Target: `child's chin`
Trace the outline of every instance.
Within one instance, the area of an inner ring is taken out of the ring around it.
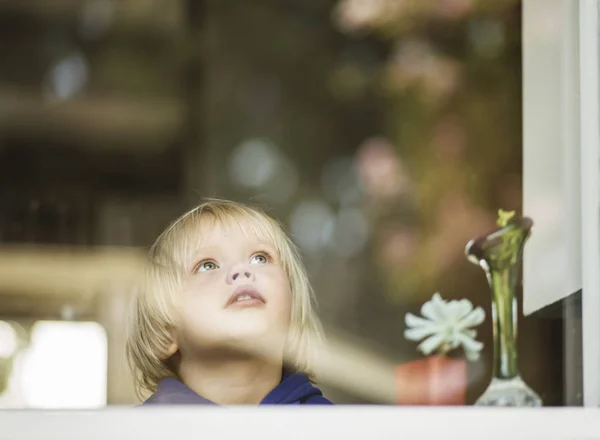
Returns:
[[[280,356],[284,344],[285,338],[279,336],[268,329],[264,324],[260,326],[250,327],[243,329],[239,328],[234,332],[229,333],[229,338],[231,345],[239,350],[252,354],[265,355],[269,356],[274,354]]]
[[[267,337],[269,333],[269,328],[265,320],[257,320],[253,322],[249,320],[245,320],[242,322],[237,322],[227,329],[227,333],[232,340],[239,341],[250,341],[258,339],[263,339]]]

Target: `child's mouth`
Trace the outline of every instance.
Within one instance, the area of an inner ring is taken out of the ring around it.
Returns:
[[[254,287],[250,286],[241,286],[233,293],[226,304],[226,308],[231,306],[240,307],[246,307],[261,306],[265,304],[266,302],[262,296]]]

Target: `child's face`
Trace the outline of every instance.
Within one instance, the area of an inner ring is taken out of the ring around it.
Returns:
[[[247,349],[254,344],[268,343],[270,349],[283,350],[291,316],[291,292],[288,278],[275,247],[267,241],[258,237],[242,224],[234,222],[213,226],[205,221],[203,227],[203,240],[188,264],[181,295],[178,299],[178,317],[174,337],[183,360],[204,354],[217,353],[224,349]]]

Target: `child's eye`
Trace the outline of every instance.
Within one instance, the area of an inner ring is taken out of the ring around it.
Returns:
[[[217,264],[213,261],[204,261],[199,264],[196,269],[196,272],[205,272],[214,270],[218,268]]]
[[[256,254],[251,257],[250,264],[266,264],[270,261],[270,257],[266,252],[263,252]]]

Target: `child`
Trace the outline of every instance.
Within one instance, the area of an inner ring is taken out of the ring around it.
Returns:
[[[210,200],[180,217],[162,233],[150,250],[148,267],[140,290],[136,296],[128,328],[127,356],[135,376],[138,393],[144,390],[154,393],[143,404],[331,404],[309,380],[313,373],[311,352],[320,338],[320,326],[311,305],[311,287],[297,251],[277,222],[258,210],[230,201]]]

